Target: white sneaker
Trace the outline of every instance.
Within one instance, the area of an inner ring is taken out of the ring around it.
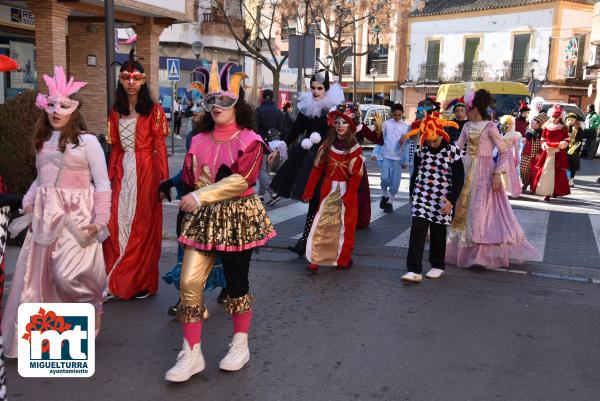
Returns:
[[[571,178],[569,178],[569,185],[570,187],[574,187],[574,180]]]
[[[430,279],[436,279],[441,277],[445,272],[443,269],[433,268],[426,273],[426,277]]]
[[[185,339],[183,341],[183,350],[178,355],[176,364],[171,369],[166,372],[165,377],[166,380],[172,382],[183,382],[188,380],[194,374],[201,372],[205,369],[205,361],[201,352],[200,343],[196,344],[192,350]]]
[[[229,343],[229,350],[226,356],[220,361],[219,368],[228,371],[237,371],[243,368],[250,358],[250,354],[248,346],[248,333],[234,333],[231,345]]]
[[[402,281],[407,282],[412,282],[417,283],[422,281],[422,276],[423,275],[412,272],[408,272],[402,276],[401,279]]]

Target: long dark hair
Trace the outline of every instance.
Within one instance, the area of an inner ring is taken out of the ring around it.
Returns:
[[[66,145],[69,143],[79,147],[79,136],[84,132],[88,130],[87,125],[83,116],[80,111],[82,104],[81,100],[77,95],[72,95],[68,98],[79,101],[79,104],[76,110],[70,115],[69,120],[61,132],[58,145],[58,149],[64,153],[66,149]],[[33,148],[36,153],[42,149],[43,145],[52,135],[53,128],[50,123],[48,113],[42,112],[36,122],[34,129]]]
[[[328,131],[327,136],[322,146],[323,146],[324,155],[328,154],[333,144],[337,138],[337,132],[335,127],[330,127]],[[346,153],[350,151],[358,142],[356,138],[356,129],[350,125],[346,134],[344,138],[345,143],[347,148],[346,149]]]
[[[239,128],[252,130],[257,132],[257,128],[254,111],[250,105],[245,100],[245,91],[240,87],[239,98],[234,107],[236,118],[236,123]],[[204,132],[202,133],[212,132],[215,128],[215,123],[210,112],[206,112],[201,121],[193,127],[194,132]]]
[[[491,116],[488,113],[487,109],[491,105],[493,100],[491,94],[487,90],[483,89],[478,89],[475,93],[473,101],[473,107],[478,110],[483,120],[490,120]]]
[[[148,116],[151,112],[155,103],[151,95],[147,82],[144,82],[139,91],[135,110],[139,115]],[[116,93],[116,97],[113,109],[121,115],[125,115],[126,116],[130,114],[128,97],[126,92],[119,79]],[[131,63],[132,69],[144,73],[144,68],[138,61],[128,61],[121,65],[120,72],[127,71]]]

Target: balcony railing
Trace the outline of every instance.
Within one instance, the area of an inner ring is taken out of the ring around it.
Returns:
[[[480,81],[484,79],[486,64],[482,61],[478,61],[470,64],[461,63],[457,66],[455,76],[455,80],[470,81]]]
[[[442,78],[444,67],[444,63],[439,63],[437,64],[423,64],[420,66],[419,81],[441,82],[444,79]]]
[[[374,68],[375,68],[378,74],[381,75],[387,75],[388,73],[388,60],[386,59],[369,59],[368,62],[367,72],[369,73],[373,67]]]
[[[523,61],[503,61],[503,80],[519,81],[523,81],[528,80],[527,73],[527,64]]]
[[[203,23],[215,23],[226,24],[228,20],[223,16],[217,13],[203,13],[202,18]],[[229,16],[229,20],[234,27],[243,27],[245,22],[241,18]]]

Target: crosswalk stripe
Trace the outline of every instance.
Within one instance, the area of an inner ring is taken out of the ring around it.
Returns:
[[[384,216],[385,214],[382,209],[379,208],[379,204],[380,200],[379,199],[371,202],[371,213],[370,224],[373,224],[377,220]],[[394,211],[395,210],[405,205],[409,202],[409,198],[402,198],[392,201]],[[302,233],[300,233],[289,238],[293,239],[298,239],[302,237]]]
[[[306,213],[308,209],[308,205],[304,203],[298,202],[293,203],[273,210],[268,212],[269,217],[273,225],[278,224],[284,221],[289,220]]]
[[[515,215],[523,230],[527,239],[536,249],[538,253],[538,257],[533,260],[539,262],[543,261],[545,251],[546,237],[550,212],[534,210],[514,209]],[[410,236],[410,226],[399,235],[384,245],[388,247],[408,248]],[[598,224],[597,240],[600,245],[600,216],[594,216],[599,217]],[[425,250],[430,249],[428,240],[425,245]]]
[[[538,256],[532,261],[542,262],[544,258],[547,230],[550,213],[549,211],[545,211],[526,209],[513,209],[517,220],[520,224],[528,241],[538,252]]]
[[[598,248],[599,254],[600,252],[600,215],[589,215],[590,221],[594,234]]]

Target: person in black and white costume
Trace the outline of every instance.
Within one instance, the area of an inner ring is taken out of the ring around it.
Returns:
[[[285,138],[286,145],[291,146],[302,134],[306,137],[301,141],[300,146],[290,147],[289,156],[286,162],[281,166],[271,182],[271,189],[276,193],[267,205],[271,206],[278,202],[281,197],[301,200],[321,142],[328,130],[327,115],[330,109],[344,102],[344,95],[341,87],[338,83],[330,84],[328,72],[319,72],[312,77],[310,83],[310,92],[305,92],[300,95],[298,105],[299,113],[294,123]],[[319,184],[309,205],[304,234],[295,245],[288,248],[301,256],[304,255],[307,239],[320,199],[320,184]],[[277,149],[269,155],[268,161],[270,165],[278,154]]]
[[[454,144],[450,144],[450,138],[444,131],[440,136],[436,133],[422,134],[421,143],[415,152],[414,167],[411,175],[410,190],[410,195],[412,203],[412,221],[407,259],[407,266],[408,272],[402,276],[402,281],[409,282],[420,282],[422,278],[422,260],[428,229],[430,232],[430,245],[429,260],[432,267],[425,276],[432,279],[439,278],[444,274],[447,226],[452,223],[454,207],[462,189],[464,181],[464,170],[461,151]]]

